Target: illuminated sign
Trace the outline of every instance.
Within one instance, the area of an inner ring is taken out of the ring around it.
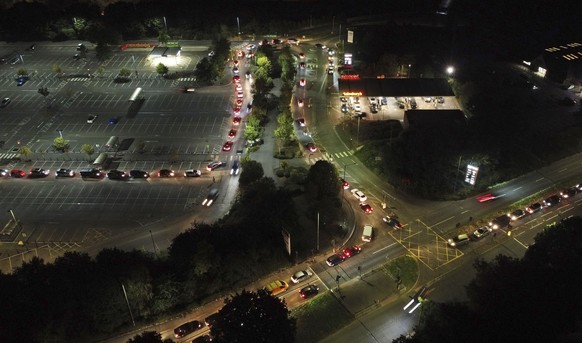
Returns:
[[[478,172],[479,168],[475,166],[468,164],[467,166],[467,170],[466,174],[465,181],[466,182],[472,185],[475,185]]]
[[[354,33],[353,31],[349,30],[347,32],[347,42],[349,43],[353,43]]]
[[[361,96],[364,94],[361,92],[343,92],[342,94],[345,96]]]
[[[352,63],[352,55],[351,53],[347,53],[345,54],[344,55],[344,67],[351,67]]]
[[[360,78],[361,77],[357,74],[342,74],[341,76],[340,74],[340,79],[345,80],[359,80]]]

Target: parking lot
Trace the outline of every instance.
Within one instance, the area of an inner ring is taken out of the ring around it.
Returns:
[[[231,152],[223,152],[222,147],[232,126],[232,112],[235,95],[233,84],[198,88],[194,92],[184,93],[182,87],[193,85],[193,77],[183,77],[173,80],[162,79],[146,59],[148,50],[116,52],[114,57],[103,65],[105,70],[101,76],[94,72],[100,65],[91,58],[74,60],[75,46],[41,46],[32,51],[23,51],[23,62],[0,65],[0,96],[11,98],[10,104],[0,109],[0,168],[30,171],[33,167],[51,170],[49,177],[36,179],[4,177],[0,179],[0,208],[11,209],[23,224],[22,231],[13,239],[39,245],[48,244],[49,249],[82,246],[141,227],[164,218],[202,213],[232,202],[235,177],[229,173],[234,161],[240,158],[235,152],[244,144],[243,133],[245,112]],[[79,178],[79,169],[90,167],[100,152],[107,152],[109,159],[104,169],[143,170],[153,175],[150,179],[121,181],[105,179],[92,180]],[[178,66],[169,71],[181,71],[192,67],[206,52],[207,47],[187,50]],[[200,206],[211,187],[221,190],[212,208]],[[128,83],[116,83],[112,81],[123,66],[133,71]],[[68,151],[64,154],[53,149],[53,140],[60,135],[69,142]],[[55,178],[54,173],[59,167],[77,171],[75,178]],[[16,86],[16,71],[20,68],[26,68],[30,75],[24,84]],[[178,175],[173,178],[159,178],[156,173],[163,168],[175,170]],[[206,170],[207,163],[217,160],[225,162],[225,166],[211,172]],[[188,169],[201,169],[201,177],[185,178],[182,173]],[[242,79],[245,94],[244,109],[250,98],[250,84]],[[118,137],[119,145],[113,148],[104,146],[112,136]],[[138,99],[130,103],[129,98],[138,86],[143,89]],[[90,156],[80,150],[84,144],[89,144],[96,152]],[[18,153],[21,146],[30,147],[31,153],[24,157]],[[56,63],[61,67],[63,75],[57,76],[52,69]],[[47,87],[50,94],[46,97],[38,93],[40,87]],[[9,220],[10,214],[0,216],[3,224]],[[92,123],[87,122],[89,115],[98,115]],[[6,46],[1,46],[0,51],[7,52]]]

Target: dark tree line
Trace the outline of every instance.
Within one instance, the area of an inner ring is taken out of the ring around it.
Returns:
[[[402,337],[395,342],[420,342],[425,343],[460,342],[579,342],[582,335],[582,294],[578,291],[582,280],[582,218],[574,217],[550,226],[538,235],[522,259],[517,259],[500,255],[490,262],[479,260],[474,264],[478,274],[466,288],[469,300],[465,303],[430,303],[423,311],[423,317],[413,338],[406,339]]]

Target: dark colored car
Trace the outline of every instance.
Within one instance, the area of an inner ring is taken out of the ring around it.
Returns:
[[[238,175],[240,171],[240,164],[238,160],[235,160],[232,166],[230,173],[232,175]]]
[[[175,172],[173,170],[165,169],[161,169],[158,173],[158,177],[173,177],[175,176]]]
[[[24,171],[16,169],[14,169],[10,171],[10,176],[13,177],[18,178],[22,178],[26,176],[26,173]]]
[[[362,249],[359,246],[356,245],[346,248],[342,251],[342,255],[344,258],[345,259],[352,257],[360,253]]]
[[[339,264],[345,260],[342,255],[334,254],[327,258],[326,263],[330,266],[334,266]]]
[[[239,125],[241,121],[241,117],[237,116],[235,116],[232,121],[233,125]]]
[[[109,125],[114,125],[118,123],[119,121],[120,120],[116,117],[113,117],[109,119],[108,122]]]
[[[309,285],[301,289],[299,293],[301,297],[301,298],[306,299],[310,298],[318,294],[319,289],[317,286],[313,285]]]
[[[75,175],[75,171],[68,169],[61,168],[56,171],[56,177],[74,177]]]
[[[31,170],[29,175],[30,175],[31,178],[43,178],[48,176],[50,172],[51,171],[40,168],[35,168]]]
[[[205,206],[211,206],[214,201],[218,196],[218,189],[215,188],[210,190],[206,198],[203,200],[202,205]]]
[[[384,222],[388,224],[388,225],[397,230],[401,229],[403,226],[397,219],[389,216],[386,216],[382,218]]]
[[[21,76],[16,79],[17,85],[18,87],[19,85],[19,87],[24,85],[28,80],[28,78],[24,76]]]
[[[144,171],[138,170],[131,170],[130,173],[129,173],[132,178],[149,178],[149,173]]]
[[[190,322],[185,323],[174,329],[174,334],[175,338],[181,338],[203,327],[203,323],[199,321],[195,320]]]
[[[539,203],[534,203],[526,208],[526,211],[531,214],[541,210],[542,209],[542,205]]]
[[[205,343],[213,341],[210,335],[203,335],[198,337],[197,337],[190,342],[193,343]]]
[[[569,187],[571,188],[566,189],[560,193],[560,196],[563,198],[567,198],[572,197],[576,195],[578,191],[578,188],[574,187]]]
[[[128,176],[124,171],[116,170],[110,170],[107,174],[107,178],[114,180],[122,180],[127,179],[127,175]]]
[[[80,173],[81,177],[86,178],[99,178],[103,175],[102,174],[101,170],[94,168],[90,169],[84,169],[80,171]]]
[[[543,201],[543,206],[548,207],[550,207],[560,203],[561,199],[562,198],[558,195],[552,195]]]
[[[6,97],[5,97],[0,104],[0,108],[1,106],[2,108],[7,106],[10,102],[11,101],[10,98]]]

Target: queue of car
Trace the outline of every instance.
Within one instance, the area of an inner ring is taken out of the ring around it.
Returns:
[[[464,233],[448,239],[447,242],[451,247],[459,247],[465,245],[474,240],[479,240],[487,236],[495,230],[505,228],[512,229],[512,222],[518,220],[547,208],[560,204],[563,199],[567,199],[573,197],[582,191],[582,184],[578,184],[565,189],[558,194],[551,195],[539,202],[535,202],[524,208],[519,208],[512,211],[505,215],[501,215],[493,219],[486,225],[478,228],[470,234]],[[477,201],[482,202],[486,202],[494,200],[502,196],[489,193],[476,197]]]

